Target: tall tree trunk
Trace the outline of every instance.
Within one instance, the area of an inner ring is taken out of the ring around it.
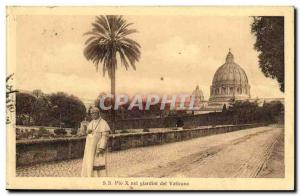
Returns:
[[[111,104],[112,102],[111,115],[111,131],[114,135],[115,131],[115,108],[114,110],[115,104],[115,100],[116,94],[115,90],[116,82],[116,63],[115,59],[113,59],[112,64],[111,82],[111,91],[112,97]]]

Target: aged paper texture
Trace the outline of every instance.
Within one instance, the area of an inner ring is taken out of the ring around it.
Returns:
[[[7,131],[7,189],[109,190],[294,190],[294,14],[294,7],[101,7],[16,7],[7,7],[7,76],[6,81]]]

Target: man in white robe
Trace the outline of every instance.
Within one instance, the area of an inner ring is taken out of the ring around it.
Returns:
[[[84,154],[82,166],[81,176],[84,177],[96,177],[105,176],[105,170],[106,165],[103,166],[105,167],[101,170],[97,169],[96,171],[93,167],[94,165],[94,160],[96,156],[100,155],[101,156],[105,156],[105,154],[110,128],[108,124],[105,120],[101,118],[99,109],[95,107],[91,109],[91,115],[93,119],[88,125],[87,129],[87,133]]]

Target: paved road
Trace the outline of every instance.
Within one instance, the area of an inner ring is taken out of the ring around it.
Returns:
[[[283,128],[272,126],[242,130],[234,132],[204,137],[173,143],[155,146],[131,149],[123,151],[108,153],[108,159],[109,166],[108,169],[109,176],[128,177],[226,177],[284,177],[283,150]],[[63,161],[56,163],[45,163],[27,167],[17,168],[17,176],[61,176],[65,177],[70,176],[79,176],[81,168],[81,159]]]

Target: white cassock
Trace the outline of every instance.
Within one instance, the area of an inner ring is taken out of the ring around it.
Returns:
[[[96,120],[92,120],[88,125],[87,130],[93,130],[93,132],[87,135],[86,140],[84,154],[82,166],[81,176],[84,177],[98,177],[101,175],[100,171],[94,170],[93,169],[94,159],[96,154],[96,150],[100,148],[105,149],[107,144],[109,133],[110,128],[106,121],[104,119],[100,118]]]

